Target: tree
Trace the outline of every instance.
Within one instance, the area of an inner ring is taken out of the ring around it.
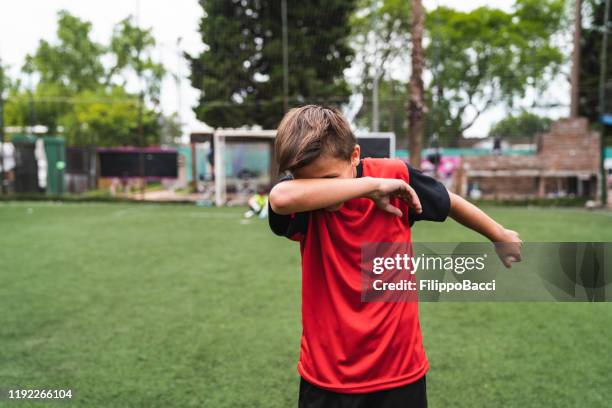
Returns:
[[[355,52],[354,66],[358,68],[359,79],[353,91],[363,94],[368,101],[372,93],[371,101],[375,99],[374,93],[378,92],[383,105],[393,104],[395,101],[384,101],[388,94],[383,96],[383,87],[394,88],[397,81],[392,78],[392,71],[391,67],[395,64],[405,65],[409,64],[409,56],[406,50],[406,46],[410,41],[410,3],[404,0],[359,0],[355,11],[351,17],[350,24],[352,28],[350,42]],[[368,125],[373,131],[373,122],[372,113],[366,112],[371,106],[365,103],[361,108],[362,114],[370,118]],[[386,114],[387,105],[378,110],[380,118],[380,126],[383,126],[383,118]],[[390,83],[383,85],[382,81],[392,81]]]
[[[488,136],[495,137],[513,138],[518,137],[532,137],[537,134],[546,132],[549,130],[552,123],[552,119],[544,117],[525,111],[515,116],[510,116],[500,121],[493,125]]]
[[[131,72],[142,79],[144,86],[142,90],[147,98],[154,103],[158,103],[161,87],[161,83],[166,72],[162,64],[156,63],[152,55],[156,45],[156,41],[152,35],[151,29],[143,29],[133,24],[133,19],[130,15],[115,26],[110,43],[109,50],[114,60],[114,64],[106,71],[104,83],[107,87],[116,84],[126,87],[125,79]]]
[[[100,59],[104,53],[104,46],[93,41],[90,37],[92,27],[90,23],[82,20],[66,11],[60,11],[58,15],[57,44],[52,44],[44,39],[40,40],[38,48],[34,55],[27,55],[25,69],[26,73],[36,72],[39,77],[39,83],[58,85],[70,93],[74,93],[85,90],[92,90],[98,87],[105,70]]]
[[[12,86],[13,82],[9,76],[8,77],[7,71],[9,67],[7,66],[2,63],[1,58],[0,60],[0,95],[4,97],[4,91],[10,89]]]
[[[474,124],[481,114],[496,104],[503,103],[512,107],[516,100],[523,97],[527,89],[543,90],[548,84],[547,79],[553,78],[558,72],[563,60],[561,52],[551,38],[560,29],[564,10],[563,0],[517,0],[511,13],[486,7],[480,7],[468,12],[461,12],[445,7],[439,7],[428,14],[427,27],[431,41],[426,53],[432,80],[429,86],[428,99],[430,106],[430,119],[428,123],[428,135],[437,135],[445,143],[452,143]]]
[[[201,91],[198,106],[193,109],[199,119],[214,127],[236,127],[244,125],[259,125],[265,128],[275,128],[283,115],[283,83],[281,3],[274,0],[246,0],[239,2],[230,2],[223,0],[199,0],[204,11],[199,30],[206,49],[199,55],[186,55],[191,65],[191,82],[193,87]],[[299,2],[290,2],[288,9],[289,106],[308,103],[325,103],[338,105],[347,101],[350,93],[342,72],[349,66],[353,53],[347,43],[350,32],[349,17],[355,6],[355,0],[329,0],[324,2],[307,0]]]
[[[86,91],[78,96],[82,100],[74,105],[74,111],[60,118],[60,123],[64,127],[67,143],[71,145],[82,145],[91,144],[105,147],[125,145],[139,145],[138,126],[138,99],[128,93],[121,87],[116,86],[108,90]],[[144,114],[143,123],[145,131],[145,144],[157,144],[159,137],[158,114],[151,110],[147,109]],[[107,104],[106,101],[113,101]]]
[[[408,89],[406,83],[402,81],[390,79],[380,83],[379,91],[381,104],[380,109],[380,130],[393,132],[396,136],[397,141],[404,142],[404,146],[408,138],[408,123],[406,119],[406,106],[409,100],[408,95]],[[356,123],[357,127],[362,128],[372,128],[372,110],[362,108],[361,113],[357,116]]]
[[[602,49],[603,30],[605,13],[605,0],[587,0],[585,3],[585,10],[583,22],[583,31],[581,45],[580,86],[579,110],[580,116],[587,117],[590,121],[595,122],[599,121],[599,94],[598,96],[601,67],[600,60]],[[610,83],[612,79],[612,64],[606,63],[606,71],[607,83],[605,84],[606,96],[605,104],[608,112],[612,111],[612,87]],[[608,44],[608,55],[612,57],[612,40]],[[608,20],[612,22],[612,14]]]
[[[579,116],[579,104],[580,82],[580,68],[581,52],[580,48],[582,31],[582,8],[583,4],[582,0],[574,0],[574,5],[573,26],[573,44],[571,68],[571,78],[570,82],[571,86],[570,117],[575,118]]]
[[[6,94],[4,109],[5,126],[11,126],[24,127],[28,125],[28,105],[27,100],[23,97],[21,89],[21,84],[19,79],[5,84],[6,88],[5,94]]]
[[[422,5],[421,0],[412,0],[412,26],[411,30],[412,44],[412,52],[411,54],[412,66],[410,82],[410,98],[407,107],[409,126],[409,161],[415,168],[420,168],[422,144],[425,131],[425,114],[427,111],[424,95],[423,73],[424,65],[424,56],[422,43],[425,20],[424,10]]]
[[[27,111],[19,115],[27,117],[27,125],[39,124],[47,126],[50,133],[56,133],[59,117],[68,113],[72,109],[67,100],[78,93],[99,88],[104,71],[101,59],[105,51],[103,46],[91,39],[92,24],[82,20],[62,9],[58,14],[57,40],[54,44],[45,39],[40,40],[38,47],[34,54],[26,56],[22,72],[30,77],[28,90],[12,97],[26,99]],[[37,83],[33,83],[36,77]]]
[[[5,125],[5,107],[4,102],[5,94],[5,90],[10,87],[10,81],[6,73],[6,69],[2,63],[0,58],[0,191],[3,195],[6,194],[5,175],[4,153],[5,131],[4,127]]]
[[[406,45],[410,40],[410,4],[404,0],[359,0],[355,11],[350,18],[351,33],[350,42],[352,47],[355,51],[355,64],[360,65],[361,84],[371,81],[374,73],[378,72],[381,77],[391,72],[386,64],[397,59],[407,61],[405,50]]]
[[[182,128],[180,120],[178,113],[175,112],[170,115],[160,117],[160,145],[172,145],[176,143],[178,139],[182,136]]]
[[[20,80],[10,89],[7,105],[7,123],[16,126],[40,124],[47,126],[50,135],[61,129],[69,144],[85,144],[96,143],[102,146],[138,144],[140,100],[139,92],[143,92],[142,120],[146,143],[156,143],[159,139],[161,113],[157,112],[161,84],[165,71],[162,65],[154,61],[153,54],[156,44],[150,29],[143,29],[134,25],[132,17],[127,17],[116,25],[108,45],[96,43],[91,38],[91,24],[62,10],[58,14],[57,41],[53,43],[42,39],[35,53],[27,56],[22,72],[28,76],[27,86]],[[142,78],[142,89],[137,89],[136,93],[128,91],[128,77]]]

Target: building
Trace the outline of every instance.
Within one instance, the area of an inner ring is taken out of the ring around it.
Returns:
[[[476,188],[483,199],[520,199],[562,197],[579,197],[595,199],[598,195],[600,174],[600,135],[590,129],[586,118],[561,119],[553,124],[550,131],[537,137],[537,148],[533,155],[490,155],[474,157],[464,157],[457,175],[457,188],[461,194],[468,194]]]

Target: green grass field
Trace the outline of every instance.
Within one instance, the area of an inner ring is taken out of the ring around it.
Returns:
[[[298,244],[273,236],[264,221],[241,222],[242,209],[204,209],[193,206],[100,204],[4,203],[0,205],[0,388],[72,388],[75,398],[65,406],[94,407],[296,407],[298,379],[297,364],[300,329],[300,273]],[[427,376],[430,407],[611,407],[612,395],[612,304],[560,303],[422,303],[421,322],[431,369]],[[491,214],[508,227],[518,230],[525,241],[612,241],[612,214],[571,209],[488,208]],[[480,240],[478,236],[449,221],[445,223],[422,223],[414,228],[414,239],[424,242]],[[17,403],[2,400],[0,406],[46,406],[41,403]]]

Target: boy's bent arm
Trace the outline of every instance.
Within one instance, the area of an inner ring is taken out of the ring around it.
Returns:
[[[269,200],[272,210],[278,214],[290,214],[332,207],[357,197],[368,197],[375,201],[378,207],[395,215],[402,216],[402,212],[388,201],[390,196],[398,196],[410,204],[417,212],[421,212],[421,207],[417,196],[413,189],[402,180],[365,177],[357,178],[334,178],[296,179],[282,182],[277,184],[270,193]]]
[[[506,267],[510,268],[512,262],[517,262],[521,260],[521,256],[520,251],[522,242],[517,232],[505,228],[490,217],[476,206],[470,203],[459,195],[449,192],[450,200],[450,211],[449,215],[458,222],[467,227],[481,234],[486,237],[495,244],[496,251],[499,256]]]

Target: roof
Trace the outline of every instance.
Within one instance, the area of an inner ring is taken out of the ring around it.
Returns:
[[[139,152],[148,153],[176,153],[178,148],[164,147],[143,147],[145,148],[130,146],[123,146],[121,147],[97,148],[97,153],[141,153]]]

